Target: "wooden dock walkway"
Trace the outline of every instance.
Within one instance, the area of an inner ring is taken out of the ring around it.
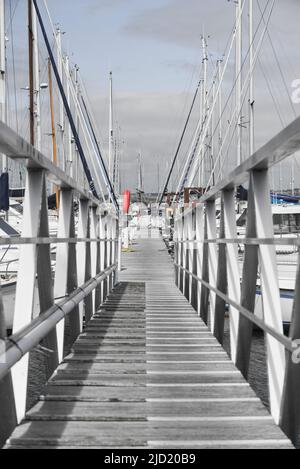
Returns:
[[[27,415],[26,419],[15,431],[8,443],[7,448],[213,448],[292,448],[291,443],[274,423],[272,418],[213,336],[174,284],[174,267],[161,239],[140,240],[134,247],[134,251],[123,256],[124,269],[120,276],[120,283],[74,345],[72,353],[66,358],[48,384],[38,403]]]

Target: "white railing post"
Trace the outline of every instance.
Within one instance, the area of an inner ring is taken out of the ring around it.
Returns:
[[[174,244],[174,260],[175,268],[174,266],[175,282],[176,286],[179,287],[179,266],[178,268],[179,262],[179,219],[176,217],[178,216],[177,211],[175,211],[174,216]]]
[[[197,231],[196,222],[197,224],[196,215],[197,213],[196,208],[193,208],[192,215],[192,228],[191,239],[193,240],[192,247],[192,263],[191,261],[192,269],[192,274],[196,276],[198,272],[197,268],[198,256],[198,251],[199,247],[196,243],[196,229]],[[195,311],[198,311],[198,282],[196,278],[192,276],[191,283],[190,302]]]
[[[93,278],[101,272],[100,267],[100,241],[96,241],[91,243],[91,272]],[[98,207],[92,207],[91,220],[91,239],[95,239],[99,240],[100,235],[99,231],[100,229],[99,222]],[[101,288],[97,287],[93,295],[93,312],[95,313],[99,307],[101,303]]]
[[[218,254],[217,247],[216,243],[209,243],[208,248],[208,257],[209,277],[209,281],[210,285],[216,288],[217,280]],[[216,226],[216,213],[215,200],[211,201],[208,201],[206,205],[207,217],[207,236],[208,240],[212,239],[216,239],[217,235]],[[209,308],[210,312],[210,325],[211,331],[214,331],[215,321],[216,294],[211,291],[209,296],[210,300]]]
[[[258,266],[258,245],[246,245],[245,249],[243,271],[242,277],[241,300],[241,305],[254,314],[255,308],[257,284]],[[250,360],[252,336],[253,332],[253,323],[242,315],[240,317],[238,339],[236,365],[247,380],[248,377]],[[246,238],[257,238],[256,227],[255,206],[253,188],[253,178],[251,172],[248,196],[247,217]]]
[[[293,442],[295,445],[299,445],[300,425],[300,365],[299,361],[300,357],[300,317],[299,313],[300,309],[300,253],[298,256],[298,265],[295,289],[295,297],[291,324],[290,329],[290,338],[295,344],[294,354],[287,351],[286,354],[287,364],[284,389],[283,398],[283,402],[281,412],[281,426],[285,432]]]
[[[185,277],[184,294],[187,300],[190,301],[190,295],[191,277],[190,272],[192,268],[191,257],[191,251],[190,253],[191,247],[190,240],[192,228],[191,226],[192,222],[192,214],[188,206],[186,207],[185,222],[185,263],[184,268],[186,269],[185,273]]]
[[[218,260],[217,283],[217,289],[223,293],[227,294],[228,287],[227,282],[227,258],[226,245],[221,243],[220,242],[218,252]],[[226,312],[226,302],[222,298],[217,295],[216,300],[215,315],[215,319],[214,334],[218,341],[223,345],[224,337],[225,316]],[[220,240],[226,238],[225,234],[225,230],[224,201],[222,196],[221,201],[221,210],[220,219],[219,236]]]
[[[259,247],[259,260],[261,275],[261,285],[264,316],[265,323],[281,334],[283,334],[283,328],[278,275],[276,257],[276,249],[274,245],[261,245]],[[271,412],[276,423],[279,424],[285,372],[285,353],[284,346],[273,337],[267,334],[266,338],[267,342],[267,356],[269,383]],[[253,171],[253,189],[255,202],[256,224],[258,238],[274,238],[272,211],[270,196],[270,188],[268,174],[268,170]]]
[[[188,236],[189,242],[189,253],[188,251],[189,257],[189,269],[191,273],[193,272],[194,260],[194,247],[195,249],[194,242],[194,236],[195,230],[193,229],[194,223],[194,210],[191,204],[191,211],[189,214]],[[192,286],[193,278],[190,274],[189,279],[188,301],[191,303],[192,301]]]
[[[199,204],[196,209],[196,230],[197,252],[197,276],[202,279],[203,271],[203,255],[205,231],[205,219],[204,206],[203,204]],[[201,306],[202,284],[199,282],[197,282],[197,311],[200,318],[201,312],[200,310]]]
[[[112,263],[112,240],[111,242],[112,236],[112,223],[113,223],[111,215],[108,216],[107,227],[107,267],[110,267]],[[111,292],[112,288],[112,278],[113,278],[112,274],[108,276],[107,283],[107,292],[108,296]]]
[[[104,246],[103,251],[103,270],[105,270],[108,266],[108,241],[107,243],[108,235],[108,215],[109,214],[105,213],[102,219],[102,233],[101,237],[103,237],[104,243],[103,241]],[[108,279],[105,279],[102,284],[103,302],[105,302],[106,301],[108,292]]]
[[[118,264],[118,236],[119,238],[118,229],[118,220],[114,217],[113,224],[112,237],[113,241],[112,242],[113,252],[112,261],[112,265],[114,265]],[[113,276],[113,287],[114,289],[118,282],[118,268],[114,271]]]
[[[179,258],[179,263],[180,267],[183,267],[184,267],[184,232],[185,228],[184,227],[185,223],[184,214],[184,210],[182,207],[180,210],[180,215],[179,236],[179,240],[180,244],[179,245],[180,249]],[[179,271],[179,288],[182,293],[184,292],[184,273],[182,269],[180,268]]]
[[[37,268],[37,244],[24,245],[20,247],[19,266],[15,304],[14,320],[13,325],[13,332],[16,333],[26,326],[29,325],[33,318]],[[28,170],[24,204],[23,220],[22,237],[37,238],[39,234],[43,192],[45,184],[45,174],[43,170]],[[26,410],[27,389],[29,361],[29,354],[26,354],[12,369],[12,374],[17,420],[19,423],[24,418]]]
[[[54,296],[57,301],[63,298],[77,288],[78,284],[76,254],[76,245],[71,243],[62,243],[57,245],[56,256],[56,264],[54,286]],[[58,237],[66,239],[75,238],[75,226],[74,203],[73,190],[65,189],[60,192],[60,202],[58,226]],[[56,327],[56,332],[59,362],[63,361],[64,350],[65,320],[62,320]],[[77,307],[70,318],[70,342],[74,341],[80,332],[80,323],[79,308]]]
[[[78,238],[84,239],[88,238],[89,228],[89,201],[86,199],[80,199],[79,204],[79,211],[78,232],[77,234]],[[77,255],[78,277],[78,282],[79,286],[85,284],[87,264],[89,259],[88,260],[87,242],[77,242]],[[79,308],[80,314],[80,330],[83,330],[84,304],[81,304]]]
[[[241,296],[241,286],[239,266],[238,255],[238,245],[229,243],[227,246],[226,252],[227,270],[228,294],[229,297],[238,304],[240,304]],[[223,191],[224,211],[224,217],[225,237],[228,239],[237,239],[236,215],[235,202],[235,189]],[[229,307],[230,317],[230,337],[232,361],[236,364],[237,352],[237,346],[240,312],[231,306]]]
[[[37,246],[37,281],[39,297],[39,305],[40,313],[42,313],[54,306],[54,293],[52,277],[51,250],[51,244],[43,244]],[[43,344],[49,351],[46,356],[47,369],[46,374],[48,380],[59,365],[58,348],[55,328],[48,335],[43,341]],[[46,187],[46,180],[44,176],[40,217],[39,238],[49,238],[49,225],[48,202]]]
[[[90,321],[94,314],[94,310],[93,293],[91,293],[85,298],[84,303],[85,325]],[[92,278],[91,263],[91,242],[87,241],[86,244],[86,259],[84,283],[88,282]],[[88,211],[87,232],[87,239],[91,240],[91,211],[89,207]]]
[[[203,243],[202,266],[202,271],[201,276],[203,281],[209,284],[209,247],[207,242],[208,236],[208,214],[207,207],[208,203],[206,201],[204,211],[204,236]],[[210,292],[208,288],[202,284],[200,295],[200,316],[207,326],[208,324],[209,299]]]

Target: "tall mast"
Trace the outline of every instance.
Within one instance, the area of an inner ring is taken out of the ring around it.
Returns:
[[[80,122],[79,115],[77,105],[80,101],[80,96],[79,75],[79,68],[76,64],[74,68],[75,85],[75,89],[77,100],[77,102],[75,106],[76,108],[76,124],[78,135],[79,133]],[[75,180],[78,180],[79,176],[79,154],[77,146],[75,144],[75,155],[76,155],[75,159],[74,176]]]
[[[143,191],[143,180],[142,163],[142,154],[140,153],[139,152],[137,161],[138,163],[138,191],[142,193]]]
[[[35,112],[34,105],[34,64],[33,41],[34,43],[33,30],[33,9],[32,0],[28,0],[28,30],[29,52],[29,85],[30,103],[29,107],[30,117],[30,142],[34,147],[35,143],[35,134],[34,123],[35,125],[34,112]]]
[[[73,171],[73,152],[72,137],[72,133],[70,123],[68,123],[67,126],[67,158],[66,156],[67,162],[67,167],[68,175],[72,177],[74,176]],[[71,106],[70,82],[71,78],[70,71],[70,63],[69,56],[65,56],[66,72],[66,87],[67,99],[69,107]]]
[[[60,145],[62,153],[62,157],[63,169],[66,170],[65,151],[64,139],[65,129],[64,103],[60,94],[59,97],[59,119],[60,141]],[[60,79],[63,83],[63,68],[62,45],[62,40],[61,38],[62,34],[60,28],[57,28],[56,32],[57,42],[57,62],[58,66],[57,66]]]
[[[253,75],[254,53],[254,49],[253,38],[254,40],[253,31],[253,0],[249,0],[249,35],[250,43],[249,47],[250,73],[250,81],[249,96],[250,118],[250,156],[254,155],[255,146],[254,123],[254,106],[255,102],[254,97],[254,79]]]
[[[222,154],[221,149],[222,151],[223,136],[222,115],[222,85],[221,81],[222,77],[222,60],[218,60],[218,77],[220,89],[219,90],[218,109],[219,107],[219,133],[218,137],[219,139],[219,153],[220,151],[219,158],[219,176],[222,181],[223,176],[222,173]]]
[[[242,16],[242,0],[237,0],[236,5],[236,26],[237,30],[236,39],[236,96],[237,118],[237,166],[241,165],[242,159],[242,117],[241,113],[242,87]]]
[[[204,79],[202,78],[201,77],[199,89],[200,101],[200,115],[199,113],[200,129],[201,129],[203,122],[204,110],[203,97],[204,83]],[[201,162],[202,158],[202,153],[201,151],[200,156],[199,172],[198,181],[198,187],[200,188],[202,184],[202,166]],[[177,162],[177,172],[179,172],[179,167]]]
[[[114,185],[116,194],[119,195],[120,193],[120,168],[121,148],[121,128],[118,124],[118,131],[117,136],[115,140],[115,158],[114,179]]]
[[[0,0],[0,36],[1,34],[0,41],[0,118],[2,122],[6,122],[6,53],[5,22],[5,0]],[[8,172],[8,161],[6,156],[2,154],[2,169],[3,173]]]
[[[207,85],[207,68],[208,64],[207,47],[207,42],[204,35],[203,35],[202,39],[203,59],[203,79],[202,102],[202,117],[203,129],[207,116],[207,100],[208,96]],[[205,155],[205,148],[203,148],[201,154],[201,178],[200,176],[201,181],[200,186],[204,188],[205,182],[205,163],[204,159]]]
[[[157,168],[157,179],[158,189],[157,193],[159,194],[160,190],[160,161],[158,157]]]
[[[37,18],[36,11],[32,4],[32,32],[33,64],[33,68],[34,90],[33,94],[34,104],[34,113],[35,137],[35,146],[40,152],[41,148],[41,115],[40,92],[40,81],[39,58],[38,37]]]
[[[52,77],[51,62],[50,57],[48,60],[48,78],[49,82],[50,104],[51,117],[52,135],[53,157],[53,162],[57,167],[57,149],[56,132],[55,117],[54,106],[53,85]],[[57,210],[59,207],[59,192],[58,188],[54,185],[54,189],[56,193],[56,204]]]
[[[113,79],[112,72],[110,72],[110,94],[109,115],[109,176],[112,181],[113,164],[113,160],[114,140],[113,119]]]
[[[215,185],[215,181],[214,162],[214,156],[215,152],[214,151],[215,147],[214,128],[215,121],[214,116],[214,108],[212,109],[213,113],[211,119],[211,141],[210,156],[211,166],[210,164],[211,169],[213,184],[214,185]],[[214,101],[216,93],[216,84],[214,80],[213,84],[212,95],[212,103],[214,103]],[[210,174],[209,177],[210,179]]]

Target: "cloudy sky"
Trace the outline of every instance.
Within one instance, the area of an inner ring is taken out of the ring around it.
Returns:
[[[223,53],[234,24],[235,10],[234,3],[224,0],[48,0],[48,5],[54,22],[59,24],[64,33],[64,49],[71,56],[72,62],[79,64],[98,125],[103,147],[107,150],[108,140],[108,78],[110,69],[114,75],[114,99],[116,119],[120,125],[123,139],[122,180],[124,187],[135,188],[137,183],[136,157],[139,151],[143,155],[146,191],[157,191],[159,166],[160,184],[165,177],[183,126],[194,91],[201,75],[202,52],[201,47],[201,34],[207,35],[210,60],[210,75],[214,63]],[[269,40],[266,35],[255,77],[256,113],[256,147],[262,144],[300,113],[300,104],[291,106],[287,90],[292,94],[292,81],[300,77],[300,32],[299,28],[300,10],[300,0],[276,0],[269,28],[270,35],[285,79],[284,83]],[[14,13],[13,22],[16,62],[20,77],[25,73],[27,62],[26,27],[26,0],[6,0]],[[260,20],[259,6],[263,10],[268,0],[254,0],[256,27]],[[197,117],[196,108],[181,156],[183,160]],[[244,57],[248,50],[247,10],[244,16]],[[225,84],[229,91],[232,82],[234,59],[233,54]],[[287,164],[284,170],[284,185],[289,186],[290,168]],[[300,186],[300,169],[296,164],[295,174],[296,180]],[[244,140],[244,152],[247,157],[247,136]],[[234,163],[231,157],[227,166],[228,171]],[[25,107],[27,97],[23,95],[22,100]],[[247,110],[245,109],[245,123],[247,123]]]

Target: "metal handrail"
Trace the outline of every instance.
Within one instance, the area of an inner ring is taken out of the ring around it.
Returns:
[[[179,241],[174,241],[175,243],[180,244],[239,244],[259,246],[260,245],[271,245],[294,246],[300,246],[300,238],[267,238],[263,239],[257,238],[239,238],[233,239],[219,238],[217,239],[207,239],[200,241],[194,239],[188,240]]]
[[[174,263],[174,265],[184,272],[186,273],[199,282],[208,289],[214,293],[223,300],[229,305],[236,309],[246,318],[255,325],[265,332],[269,334],[281,343],[288,351],[292,353],[294,352],[293,341],[288,338],[284,335],[279,333],[273,328],[268,326],[265,322],[254,315],[254,311],[250,311],[234,301],[218,289],[214,287],[204,280],[191,272],[177,263]]]
[[[45,237],[46,238],[40,237],[42,238],[20,238],[0,239],[0,245],[7,246],[5,245],[11,246],[34,245],[38,245],[61,244],[74,244],[81,243],[85,242],[85,243],[108,242],[118,242],[117,238],[75,238],[59,238],[55,237],[51,238]]]
[[[43,313],[26,327],[16,334],[5,340],[0,340],[0,350],[4,350],[4,353],[0,354],[0,380],[4,378],[11,368],[33,349],[53,330],[56,325],[68,315],[109,276],[118,269],[116,263],[76,290],[62,301],[58,303]]]

